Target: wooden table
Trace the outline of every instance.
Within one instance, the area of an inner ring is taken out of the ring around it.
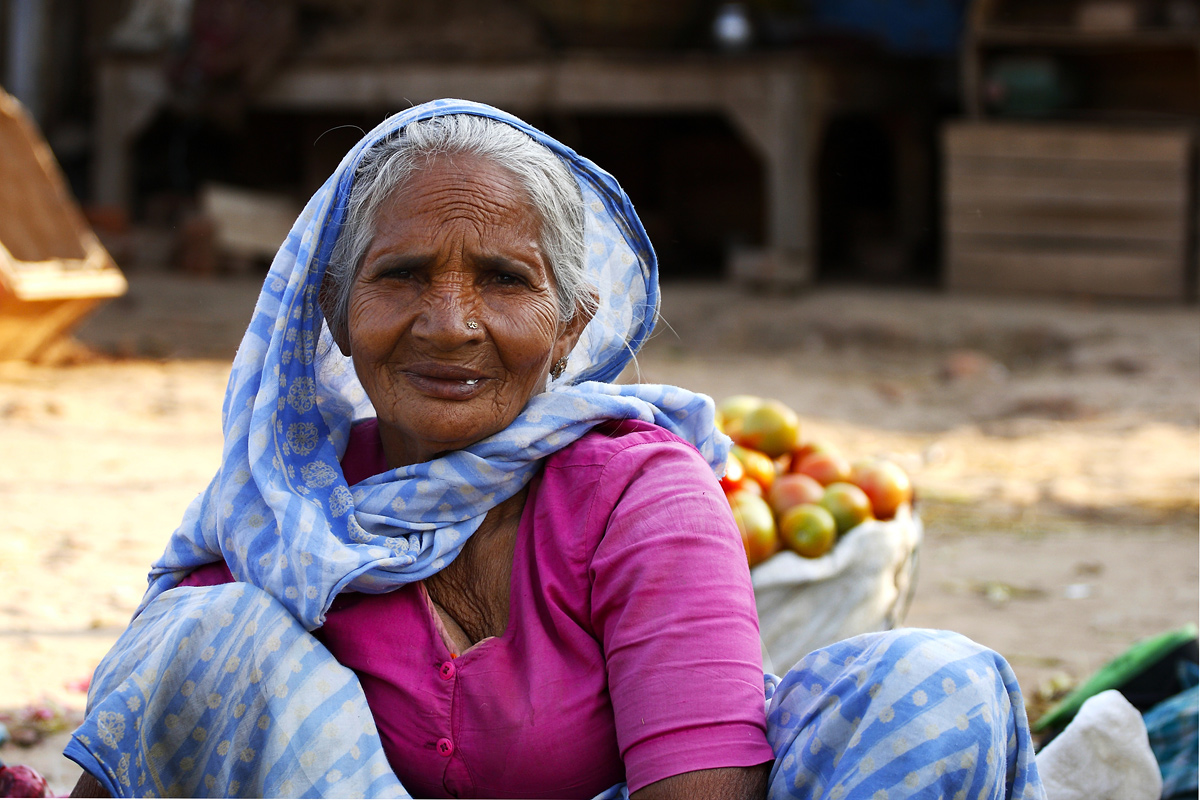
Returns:
[[[734,266],[737,277],[773,284],[802,285],[814,279],[814,232],[815,154],[824,104],[819,70],[799,55],[724,57],[703,54],[663,56],[618,57],[578,54],[544,61],[490,64],[402,62],[390,65],[296,64],[279,73],[253,102],[256,108],[293,111],[341,111],[403,107],[441,97],[456,97],[488,103],[519,114],[535,112],[714,113],[726,116],[764,162],[766,177],[766,247],[752,258]],[[131,189],[130,155],[133,141],[165,103],[170,89],[157,61],[116,56],[102,63],[98,78],[98,151],[94,166],[95,197],[98,203],[128,207]]]

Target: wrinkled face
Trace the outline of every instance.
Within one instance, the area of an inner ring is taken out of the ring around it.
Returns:
[[[540,246],[540,219],[514,175],[490,162],[467,156],[438,156],[416,173],[382,205],[376,224],[376,235],[359,268],[349,299],[346,341],[338,344],[352,357],[358,377],[377,412],[385,453],[392,468],[425,461],[443,452],[464,448],[507,427],[545,383],[552,364],[570,351],[587,321],[580,312],[568,323],[561,323],[552,269]]]

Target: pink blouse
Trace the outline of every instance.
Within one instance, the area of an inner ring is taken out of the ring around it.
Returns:
[[[459,655],[450,652],[422,583],[381,595],[344,594],[335,601],[318,635],[335,657],[359,675],[392,767],[406,788],[417,797],[590,797],[625,779],[631,792],[660,779],[692,770],[756,765],[774,758],[766,739],[761,660],[756,611],[745,555],[727,503],[708,466],[691,446],[657,426],[633,421],[604,425],[550,457],[532,482],[518,530],[511,580],[509,622],[502,636],[483,639]],[[355,426],[342,468],[351,484],[387,469],[374,421]],[[223,563],[193,572],[185,584],[204,585],[231,579]]]

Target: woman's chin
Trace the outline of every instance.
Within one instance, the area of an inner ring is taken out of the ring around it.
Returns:
[[[508,421],[496,422],[494,405],[485,398],[477,398],[476,403],[458,402],[422,398],[424,402],[416,401],[405,404],[403,415],[389,415],[386,409],[377,408],[381,437],[388,463],[394,468],[429,461],[452,452],[465,449],[503,429]]]

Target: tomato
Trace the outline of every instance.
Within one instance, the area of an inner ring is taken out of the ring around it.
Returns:
[[[779,537],[784,546],[804,557],[815,558],[822,556],[832,549],[837,535],[837,524],[831,513],[824,507],[814,504],[802,504],[793,507],[782,516],[779,522]]]
[[[765,493],[770,488],[776,477],[776,470],[774,462],[766,455],[757,451],[736,445],[731,449],[741,462],[744,468],[746,477],[751,478],[760,484]]]
[[[765,400],[747,412],[741,419],[735,441],[742,446],[762,452],[773,459],[790,452],[798,445],[800,434],[800,422],[795,412],[784,404],[776,400]]]
[[[745,471],[741,462],[734,453],[729,453],[727,460],[725,474],[720,479],[720,483],[723,490],[727,493],[735,490],[745,477]]]
[[[742,420],[748,413],[762,404],[763,400],[757,396],[749,395],[735,395],[721,401],[716,407],[716,415],[718,427],[736,441],[736,437],[740,434]]]
[[[871,517],[871,502],[862,489],[850,483],[836,482],[826,487],[825,492],[819,504],[828,510],[836,522],[838,533],[842,534]]]
[[[782,515],[791,508],[804,504],[811,504],[819,502],[824,493],[824,489],[821,484],[809,476],[802,474],[782,474],[777,477],[766,496],[769,504],[774,512],[778,515]]]
[[[794,472],[807,475],[817,481],[824,486],[839,482],[845,482],[850,479],[851,467],[847,460],[839,454],[827,452],[813,452],[802,458],[798,466],[793,469]]]
[[[799,464],[805,457],[813,453],[830,453],[841,456],[841,452],[837,447],[827,440],[821,439],[813,439],[802,443],[795,448],[790,455],[790,471],[794,472],[798,471]]]
[[[775,521],[770,509],[763,499],[749,492],[738,491],[729,496],[733,516],[740,532],[749,565],[752,567],[774,554],[778,546],[778,542]]]
[[[747,492],[755,495],[761,498],[766,495],[760,483],[751,477],[746,476],[726,492],[727,498],[737,492]]]
[[[893,518],[900,506],[911,501],[913,492],[910,479],[903,469],[893,462],[885,460],[860,461],[853,466],[850,481],[861,488],[870,500],[873,513],[876,518],[884,520]]]

